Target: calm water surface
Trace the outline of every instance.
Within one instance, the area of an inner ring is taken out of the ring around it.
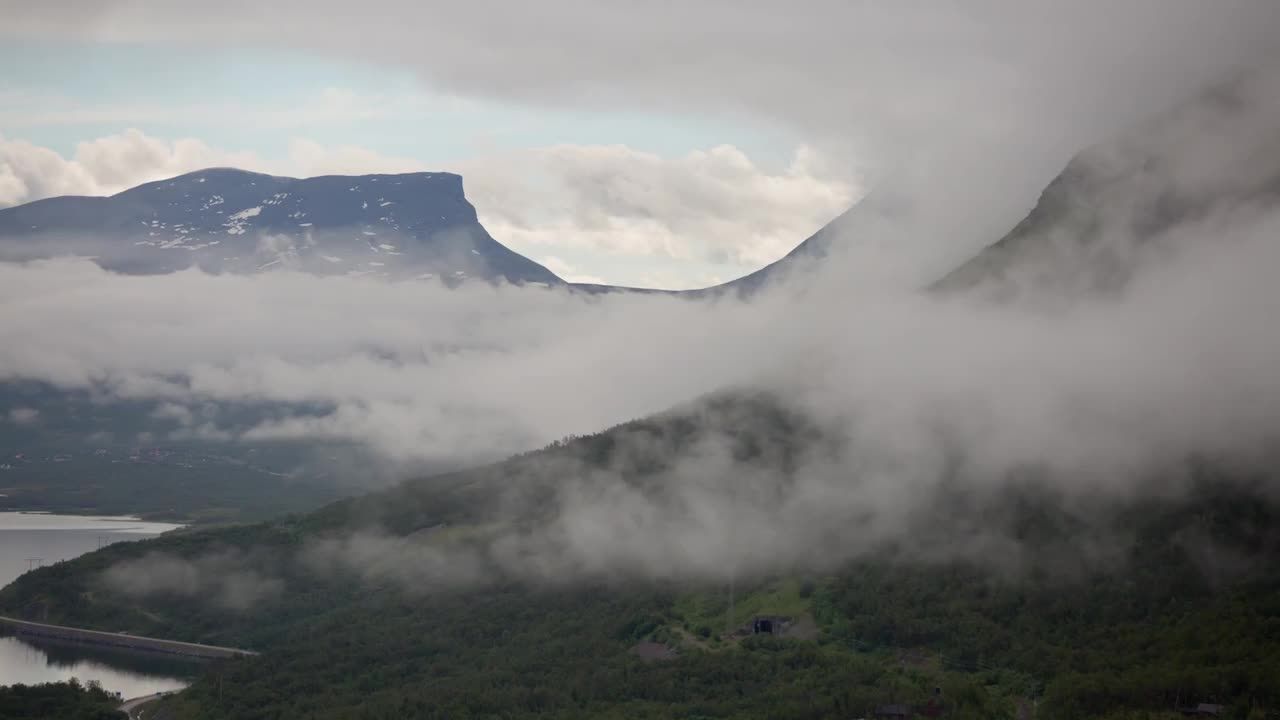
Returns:
[[[83,682],[96,679],[106,689],[132,697],[183,687],[200,669],[199,663],[167,656],[73,643],[0,634],[0,684],[51,682],[77,678]],[[70,559],[106,544],[147,538],[180,527],[172,524],[140,521],[135,518],[70,516],[36,513],[0,512],[0,585],[5,585],[32,567]]]
[[[0,684],[32,684],[60,681],[76,678],[83,682],[96,680],[107,690],[120,693],[123,698],[130,698],[185,687],[201,668],[199,662],[170,658],[166,656],[43,639],[0,635]]]
[[[0,512],[0,586],[6,585],[31,567],[70,559],[109,543],[148,538],[179,527],[173,524],[141,521],[135,518],[119,517],[71,516],[40,513]]]

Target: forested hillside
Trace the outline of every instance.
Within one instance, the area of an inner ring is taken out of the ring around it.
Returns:
[[[1017,717],[1020,711],[1047,718],[1172,717],[1177,706],[1200,703],[1224,704],[1223,717],[1257,718],[1280,705],[1280,619],[1279,506],[1260,479],[1196,469],[1191,490],[1175,497],[1137,497],[1105,518],[1105,527],[1126,539],[1107,552],[1084,550],[1075,523],[1052,497],[1025,492],[967,511],[957,495],[951,524],[932,523],[935,532],[980,520],[1019,543],[1020,563],[994,557],[923,557],[900,539],[821,571],[745,571],[735,579],[733,615],[729,615],[729,588],[723,579],[594,574],[559,577],[513,570],[494,553],[492,541],[517,527],[534,528],[559,511],[552,490],[566,467],[607,469],[642,494],[663,495],[667,464],[684,457],[727,418],[755,417],[732,434],[737,463],[778,468],[781,493],[796,459],[827,442],[813,425],[766,396],[719,396],[671,414],[630,424],[478,470],[409,482],[390,490],[277,521],[118,545],[28,574],[0,594],[0,610],[65,623],[259,649],[264,655],[213,667],[194,687],[169,702],[174,718],[620,717],[860,717],[884,704],[941,705],[955,718]],[[750,633],[754,617],[784,618],[788,630],[776,636]],[[662,643],[678,653],[674,659],[644,660],[636,654],[644,642]]]
[[[95,684],[85,686],[74,680],[64,683],[49,683],[37,685],[24,685],[0,686],[0,718],[56,718],[60,720],[126,720],[126,714],[116,709],[119,699]]]

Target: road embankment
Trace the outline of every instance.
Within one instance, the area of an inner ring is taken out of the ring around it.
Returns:
[[[39,623],[0,616],[0,629],[8,630],[14,634],[74,641],[83,643],[202,658],[215,659],[257,655],[253,651],[131,635],[123,633],[115,633]]]

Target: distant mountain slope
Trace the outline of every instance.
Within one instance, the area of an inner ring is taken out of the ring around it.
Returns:
[[[465,198],[461,176],[448,173],[416,173],[389,175],[333,176],[294,179],[218,167],[136,187],[109,197],[56,197],[0,210],[0,259],[31,259],[63,254],[90,255],[112,270],[142,274],[169,272],[193,266],[213,272],[249,273],[286,267],[321,274],[370,275],[397,279],[438,278],[450,283],[470,278],[494,282],[562,284],[561,280],[545,268],[499,244],[478,222],[475,208]]]
[[[0,210],[0,261],[37,259],[71,254],[92,257],[107,269],[134,274],[158,274],[196,267],[212,272],[250,273],[287,268],[324,275],[367,275],[392,279],[439,279],[451,284],[467,279],[562,286],[590,294],[629,293],[676,295],[693,298],[733,295],[745,297],[816,266],[825,259],[836,237],[854,223],[867,206],[862,203],[845,212],[772,264],[721,285],[694,290],[676,291],[585,283],[565,283],[550,270],[498,243],[478,221],[475,208],[465,199],[461,177],[450,172],[296,178],[274,176],[228,168],[213,168],[141,185],[109,197],[59,196]]]
[[[975,292],[1000,300],[1024,293],[1059,295],[1121,288],[1135,270],[1141,254],[1179,225],[1204,220],[1216,213],[1271,206],[1280,201],[1280,78],[1260,71],[1240,75],[1207,90],[1116,137],[1080,152],[1045,188],[1030,213],[1007,234],[933,284],[929,290],[946,293]],[[752,273],[717,286],[681,293],[689,296],[751,295],[766,287],[782,285],[818,269],[836,243],[862,237],[861,225],[885,210],[875,195],[865,198],[805,240],[784,257]]]
[[[1045,189],[1031,212],[1006,235],[934,284],[933,290],[946,293],[974,291],[996,300],[1027,294],[1060,296],[1119,289],[1129,279],[1146,251],[1184,224],[1205,221],[1215,216],[1270,207],[1280,201],[1280,80],[1260,75],[1245,75],[1213,88],[1115,138],[1079,153]]]
[[[749,296],[770,285],[783,283],[797,273],[812,270],[827,257],[836,238],[855,222],[860,207],[866,207],[860,202],[837,217],[803,241],[781,258],[753,272],[717,286],[691,292],[695,294],[735,294],[741,296]]]
[[[875,198],[867,197],[842,213],[797,245],[783,257],[759,269],[735,279],[718,285],[696,289],[677,291],[649,290],[645,292],[669,293],[691,298],[733,297],[748,298],[767,288],[782,286],[798,278],[818,270],[829,255],[838,239],[846,235],[857,235],[857,227],[879,211]],[[596,292],[614,290],[635,291],[629,288],[609,288],[601,286],[578,286]]]
[[[0,510],[45,511],[116,515],[125,514],[193,522],[259,519],[286,512],[310,509],[352,491],[342,483],[355,469],[371,462],[363,449],[344,443],[241,442],[215,429],[218,423],[256,420],[280,412],[324,411],[313,405],[203,403],[199,428],[164,414],[165,402],[154,399],[113,398],[95,388],[63,388],[40,382],[9,380],[0,384]],[[362,483],[370,480],[368,471],[359,474]]]

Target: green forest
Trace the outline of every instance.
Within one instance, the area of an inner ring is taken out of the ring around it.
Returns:
[[[515,483],[520,489],[522,515],[501,522],[528,523],[549,510],[545,497],[559,459],[618,469],[637,487],[659,492],[662,467],[715,423],[674,414],[579,438],[478,470],[407,482],[393,489],[268,522],[165,535],[147,542],[123,543],[27,574],[0,593],[0,612],[78,626],[250,648],[262,655],[210,665],[191,688],[165,701],[162,712],[173,720],[225,718],[852,718],[870,717],[886,705],[907,705],[918,715],[957,718],[1172,718],[1202,704],[1213,705],[1221,718],[1280,717],[1280,504],[1253,479],[1200,470],[1192,491],[1174,498],[1138,498],[1109,519],[1128,533],[1123,557],[1104,563],[1066,562],[1062,556],[1073,529],[1050,498],[1024,492],[986,521],[1017,537],[1032,558],[1026,571],[1001,572],[988,562],[918,558],[898,544],[822,572],[776,573],[739,578],[731,616],[727,586],[715,582],[646,580],[622,577],[541,584],[510,579],[477,586],[420,585],[363,577],[353,569],[319,571],[295,560],[310,542],[372,528],[399,538],[447,526],[437,542],[465,547],[498,523],[496,489]],[[102,582],[108,569],[155,555],[234,558],[238,568],[271,580],[274,591],[246,610],[175,592],[130,597]],[[768,458],[784,479],[790,459],[813,428],[759,398],[751,414],[762,419],[736,437],[742,463]],[[1215,572],[1180,537],[1198,537],[1235,559],[1228,572]],[[662,453],[622,457],[624,435],[647,434]],[[782,633],[752,633],[754,618],[779,618]],[[644,642],[668,647],[671,657],[640,657]]]
[[[74,680],[68,682],[33,685],[22,685],[0,686],[0,717],[9,720],[127,720],[126,714],[116,709],[120,701],[118,697],[104,690],[93,682],[83,685]]]

